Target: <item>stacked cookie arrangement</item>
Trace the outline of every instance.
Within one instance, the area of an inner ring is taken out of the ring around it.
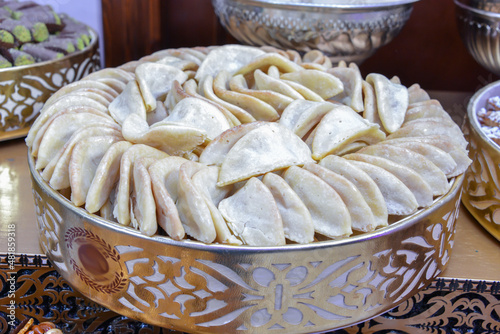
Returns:
[[[83,50],[91,42],[91,34],[86,26],[64,14],[57,14],[49,5],[40,5],[34,2],[0,1],[0,68],[7,68],[15,66],[27,65],[39,62],[57,59],[79,50]]]
[[[197,48],[167,49],[118,67],[101,70],[62,88],[47,101],[25,140],[36,162],[36,168],[52,188],[58,190],[75,205],[111,221],[137,229],[146,235],[165,234],[176,240],[191,238],[202,242],[258,246],[274,246],[342,238],[375,230],[428,207],[449,190],[452,179],[465,171],[470,163],[463,134],[437,100],[433,100],[417,83],[406,88],[397,77],[389,78],[373,72],[364,78],[355,64],[340,63],[337,67],[320,51],[311,51],[302,56],[296,52],[236,45]]]

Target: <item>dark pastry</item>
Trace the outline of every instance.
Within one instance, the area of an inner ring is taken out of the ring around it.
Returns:
[[[22,19],[34,22],[41,22],[45,24],[51,34],[61,31],[64,27],[60,18],[58,14],[54,12],[50,6],[46,5],[47,6],[40,6],[32,7],[22,10],[21,13],[20,19]]]
[[[62,53],[66,55],[66,54],[71,53],[76,51],[78,42],[77,40],[69,38],[62,38],[58,37],[52,37],[50,38],[46,41],[38,44],[38,46],[41,46],[47,49]]]
[[[86,25],[75,20],[65,14],[58,15],[49,5],[40,5],[33,1],[0,0],[0,68],[31,64],[35,62],[53,60],[83,49],[91,43],[92,38],[91,31]]]
[[[12,13],[18,11],[26,9],[33,7],[39,6],[38,4],[32,1],[20,1],[22,2],[14,1],[5,1],[3,5],[4,5],[4,8]]]
[[[78,22],[64,14],[61,14],[61,18],[66,27],[64,29],[59,36],[64,37],[79,38],[82,40],[84,47],[90,44],[91,37],[90,32],[86,25],[82,24],[83,23]]]
[[[41,22],[36,22],[27,20],[26,18],[21,18],[23,19],[19,20],[24,26],[30,30],[32,37],[32,38],[34,42],[42,42],[48,39],[50,35],[49,31],[45,23]]]
[[[29,65],[35,63],[35,60],[33,56],[25,52],[21,51],[17,49],[9,49],[8,52],[9,52],[11,56],[12,62],[15,66]]]
[[[8,68],[13,66],[12,63],[7,60],[7,59],[0,55],[0,69],[4,68]]]
[[[56,37],[63,39],[67,39],[71,40],[76,50],[83,50],[88,44],[85,43],[84,38],[81,37],[82,35],[75,33],[71,33],[73,34],[61,34]]]
[[[29,54],[34,57],[37,62],[42,61],[46,61],[51,60],[58,59],[64,56],[64,54],[60,52],[54,51],[32,43],[27,43],[29,44],[24,44],[21,49],[23,51]]]
[[[18,43],[21,44],[31,42],[32,38],[30,30],[21,23],[20,21],[11,19],[6,19],[0,23],[0,30],[4,30],[7,31],[13,35]]]
[[[0,22],[1,22],[6,19],[11,18],[11,13],[5,9],[4,8],[0,8]]]
[[[10,32],[3,29],[0,29],[0,47],[5,48],[10,48],[14,47],[15,43],[15,39],[13,35]]]

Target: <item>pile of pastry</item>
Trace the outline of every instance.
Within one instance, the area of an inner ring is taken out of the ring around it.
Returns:
[[[89,45],[92,38],[88,27],[64,14],[59,15],[48,5],[40,5],[35,2],[11,0],[7,1],[0,1],[0,69],[16,66],[28,65],[38,62],[57,59],[84,48]]]
[[[441,105],[416,84],[406,88],[398,79],[372,73],[364,78],[355,64],[333,66],[328,57],[315,50],[302,56],[294,51],[236,45],[214,47],[166,49],[116,68],[103,69],[60,89],[46,103],[26,139],[37,169],[52,188],[58,190],[74,204],[104,218],[139,230],[146,235],[165,234],[174,240],[193,239],[203,242],[258,246],[272,246],[348,237],[356,233],[369,232],[430,206],[437,197],[447,193],[453,178],[463,173],[470,163],[467,153],[467,144],[461,131]]]

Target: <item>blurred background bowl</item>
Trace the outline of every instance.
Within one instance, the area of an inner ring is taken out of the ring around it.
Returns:
[[[499,13],[500,13],[500,3],[496,0],[459,0],[460,4],[473,8],[490,12]]]
[[[409,18],[411,14],[415,0],[344,1],[328,0],[301,1],[293,0],[212,0],[213,7],[222,25],[238,40],[243,43],[256,46],[269,45],[284,49],[292,49],[305,52],[315,49],[319,49],[330,57],[333,63],[337,63],[341,60],[348,62],[355,62],[359,64],[372,55],[376,50],[390,42],[401,30]]]
[[[59,59],[39,62],[33,64],[0,69],[0,142],[25,136],[39,113],[46,100],[55,92],[63,86],[78,80],[100,68],[99,42],[96,32],[91,30],[92,38],[90,44],[80,51],[74,52]]]
[[[473,162],[466,173],[463,188],[462,202],[468,210],[484,228],[500,241],[500,146],[487,136],[483,130],[477,116],[478,110],[486,107],[487,101],[490,97],[500,96],[500,81],[496,81],[479,90],[471,99],[468,105],[467,112],[467,119],[469,147],[469,155]]]
[[[480,65],[497,75],[500,75],[500,3],[495,1],[475,0],[454,0],[455,3],[457,24],[462,40],[469,52]]]

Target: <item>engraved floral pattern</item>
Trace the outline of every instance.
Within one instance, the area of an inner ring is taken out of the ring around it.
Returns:
[[[47,255],[49,255],[54,266],[63,270],[67,270],[63,256],[60,239],[62,218],[54,207],[48,202],[44,201],[39,193],[33,189],[33,194],[38,228],[40,232],[39,236],[39,240],[41,247]]]
[[[500,173],[500,169],[497,163],[492,160],[492,154],[494,155],[498,153],[488,151],[488,148],[484,147],[474,140],[471,140],[471,153],[473,162],[467,172],[464,182],[464,186],[467,191],[469,199],[469,203],[485,217],[489,221],[495,223],[500,223],[500,186],[498,183],[498,176]]]
[[[266,330],[306,331],[326,322],[338,325],[348,324],[362,313],[370,312],[379,313],[385,311],[379,301],[388,300],[396,304],[412,296],[416,291],[421,289],[440,272],[442,267],[448,260],[453,243],[453,234],[459,206],[454,205],[452,210],[444,215],[441,222],[430,224],[422,236],[411,236],[403,240],[399,249],[389,248],[372,255],[357,253],[336,262],[316,260],[314,255],[304,261],[282,262],[263,266],[259,263],[240,263],[234,267],[221,262],[201,259],[186,260],[176,257],[157,256],[152,258],[140,257],[144,249],[118,246],[127,267],[130,284],[126,294],[118,301],[132,312],[145,313],[152,317],[167,318],[174,324],[187,324],[192,328],[219,328],[223,326],[229,330],[253,330],[259,328]],[[316,257],[320,258],[326,255],[319,252]]]
[[[500,309],[499,300],[500,296],[499,292],[495,287],[500,282],[493,282],[449,279],[437,279],[427,288],[385,314],[370,322],[370,332],[385,331],[389,327],[398,328],[400,332],[409,333],[470,333],[497,333],[500,329],[500,320],[498,316]]]
[[[15,325],[27,318],[35,318],[37,322],[49,321],[53,322],[66,333],[95,332],[111,318],[117,318],[117,314],[106,309],[88,299],[70,287],[65,279],[58,273],[45,256],[35,255],[19,255],[16,259],[15,267],[16,287],[16,314]],[[7,274],[0,265],[0,333],[10,333],[14,328],[9,325],[5,316],[6,312],[3,305],[9,305],[8,289],[6,284]],[[6,256],[0,255],[0,263],[6,263]]]

